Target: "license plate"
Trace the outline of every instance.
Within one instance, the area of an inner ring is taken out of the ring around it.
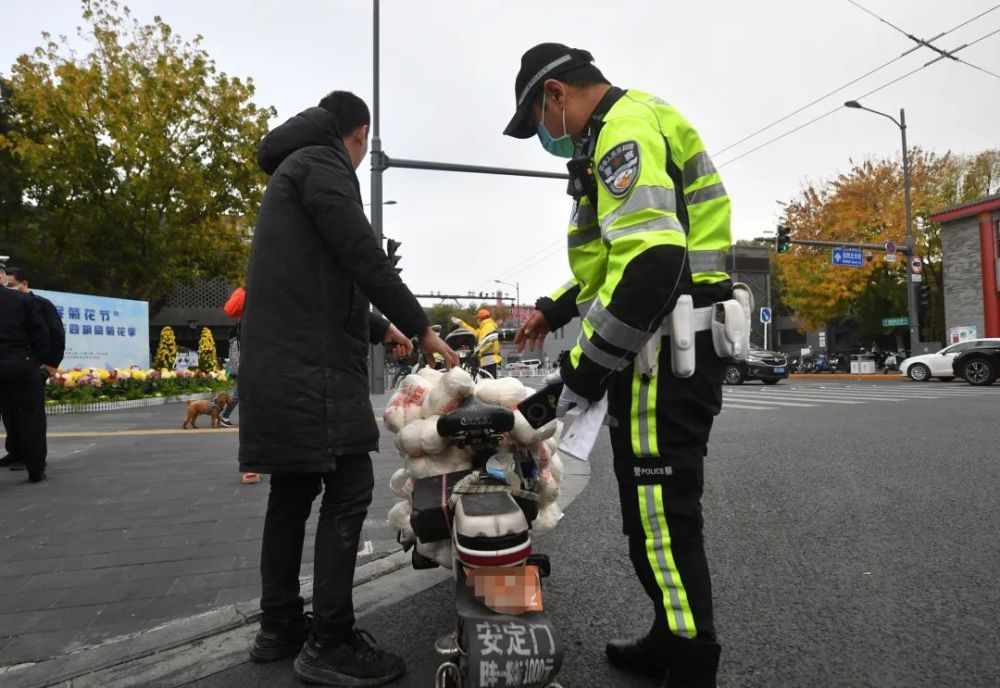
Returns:
[[[784,367],[777,367],[775,368],[774,369],[774,373],[778,374],[782,374],[786,372]]]
[[[491,609],[503,614],[519,615],[529,611],[542,611],[544,607],[542,597],[538,567],[531,565],[519,567],[466,569],[466,584],[473,588],[473,594],[481,602]]]

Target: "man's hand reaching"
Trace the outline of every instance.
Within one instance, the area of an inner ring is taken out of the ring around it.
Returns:
[[[545,338],[551,331],[548,323],[541,311],[536,309],[520,328],[515,336],[514,342],[518,352],[522,352],[526,345],[529,351],[534,351],[542,349]]]
[[[395,326],[390,324],[383,341],[386,344],[392,344],[391,353],[398,358],[408,356],[414,349],[412,341],[408,338]]]
[[[425,360],[433,362],[435,353],[439,354],[444,357],[446,369],[451,369],[459,364],[459,357],[444,341],[438,334],[429,327],[419,336],[418,345],[424,354]]]

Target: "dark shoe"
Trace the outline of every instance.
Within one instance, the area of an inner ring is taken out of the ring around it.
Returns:
[[[721,652],[721,648],[717,643],[673,637],[676,651],[671,653],[675,658],[671,665],[669,676],[664,684],[664,688],[717,688],[716,679]]]
[[[250,651],[251,658],[258,663],[266,663],[276,661],[297,654],[305,643],[310,633],[312,621],[312,613],[306,613],[299,619],[290,623],[272,625],[263,623],[255,638]]]
[[[220,417],[219,420],[220,425],[224,426],[225,427],[234,427],[234,425],[229,419]]]
[[[44,471],[41,472],[29,474],[27,483],[38,483],[44,481],[47,477]]]
[[[628,672],[660,679],[666,676],[668,667],[664,648],[653,648],[648,636],[642,638],[629,640],[619,639],[609,641],[606,645],[606,654],[609,661],[614,667]]]
[[[368,632],[355,629],[344,643],[335,647],[317,646],[315,639],[310,639],[294,662],[295,673],[302,682],[322,685],[355,688],[371,688],[388,684],[403,675],[406,665],[401,657],[378,648],[376,643]]]
[[[22,471],[27,469],[26,464],[20,461],[15,461],[9,464],[9,470],[14,471]]]
[[[1,458],[0,459],[0,467],[8,467],[18,461],[15,458],[8,454]]]

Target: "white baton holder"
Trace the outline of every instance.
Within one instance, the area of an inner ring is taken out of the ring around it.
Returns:
[[[738,283],[733,286],[733,298],[713,304],[714,312],[712,322],[712,331],[713,345],[718,356],[722,358],[731,358],[744,361],[749,354],[750,344],[751,315],[754,301],[752,294],[746,284]]]
[[[670,330],[671,364],[674,375],[679,378],[689,378],[694,374],[696,366],[695,341],[695,331],[693,319],[693,300],[691,295],[686,294],[679,297],[674,308],[668,317],[670,322]]]

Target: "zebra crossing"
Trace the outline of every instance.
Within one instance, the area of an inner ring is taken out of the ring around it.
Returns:
[[[821,406],[840,407],[846,408],[871,403],[890,403],[925,400],[933,401],[940,400],[992,397],[1000,402],[1000,386],[979,388],[961,384],[929,383],[902,383],[847,384],[841,383],[800,385],[783,383],[775,386],[746,385],[735,387],[727,386],[723,388],[723,411],[757,411],[807,409]]]

